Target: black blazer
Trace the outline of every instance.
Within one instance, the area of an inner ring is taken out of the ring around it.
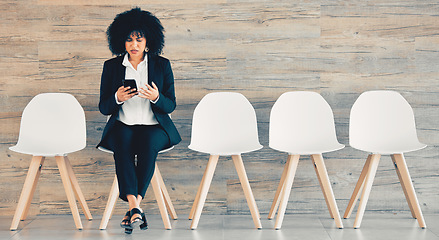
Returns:
[[[176,106],[176,101],[174,87],[174,79],[173,74],[169,60],[160,56],[148,54],[148,83],[150,86],[153,81],[157,86],[159,90],[159,99],[155,104],[151,103],[152,110],[158,122],[168,135],[170,140],[170,146],[175,145],[181,141],[181,138],[173,122],[168,114],[172,113]],[[125,77],[126,67],[122,65],[124,56],[118,56],[118,57],[108,60],[104,64],[101,80],[99,110],[104,115],[111,115],[104,129],[101,140],[97,147],[101,146],[110,150],[113,150],[111,145],[107,141],[110,131],[114,125],[119,114],[119,110],[121,106],[116,103],[115,94],[118,88],[123,85],[123,80]]]

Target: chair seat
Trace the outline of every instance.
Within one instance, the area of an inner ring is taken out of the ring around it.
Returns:
[[[251,146],[241,147],[243,146],[232,146],[234,145],[228,146],[203,146],[203,147],[191,145],[188,146],[189,149],[200,152],[205,153],[212,155],[227,156],[235,155],[239,155],[243,153],[246,153],[258,150],[262,148],[263,148],[263,146],[259,144],[255,144]]]
[[[97,148],[101,151],[108,153],[113,154],[113,151],[110,150],[101,146],[100,146]],[[173,146],[170,147],[165,149],[164,149],[160,151],[159,152],[159,153],[163,153],[171,150],[175,147]]]
[[[60,156],[64,156],[68,154],[77,151],[66,152],[68,151],[60,151],[54,152],[51,146],[38,146],[34,147],[30,146],[23,147],[18,145],[16,145],[8,148],[11,149],[9,150],[19,153],[31,155],[36,156],[42,156],[49,157]]]
[[[270,144],[270,148],[283,152],[286,152],[290,154],[297,155],[309,155],[318,154],[335,151],[342,149],[346,146],[344,145],[339,143],[335,143],[333,144],[322,146],[313,145],[295,146],[287,146],[283,147],[279,146],[271,146]]]
[[[387,155],[392,154],[405,153],[414,151],[422,149],[426,147],[427,147],[427,145],[420,143],[409,144],[393,143],[389,143],[385,146],[379,145],[375,146],[361,147],[352,146],[353,148],[367,152],[378,154],[383,154]]]

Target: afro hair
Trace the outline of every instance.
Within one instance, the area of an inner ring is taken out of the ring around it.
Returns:
[[[149,54],[157,55],[161,54],[164,46],[164,29],[159,19],[149,12],[136,7],[128,11],[126,11],[117,15],[114,20],[108,28],[106,32],[110,51],[115,55],[119,56],[126,53],[125,42],[132,32],[137,32],[146,39],[148,51]]]

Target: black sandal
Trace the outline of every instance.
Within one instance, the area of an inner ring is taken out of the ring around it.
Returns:
[[[131,228],[132,230],[131,221],[131,212],[129,211],[127,211],[125,215],[120,224],[121,227],[124,228]]]
[[[140,209],[136,208],[133,208],[131,211],[131,229],[133,229],[138,226],[142,225],[144,222],[142,217],[142,213]],[[140,216],[135,217],[133,216],[137,214],[140,215]]]
[[[140,225],[140,229],[143,230],[149,229],[148,228],[148,224],[144,213],[141,213],[143,223]]]
[[[120,224],[121,227],[125,229],[125,233],[127,234],[131,234],[133,230],[131,224],[131,212],[129,211],[127,211],[126,216],[125,214],[124,218],[121,223]],[[128,218],[125,219],[125,217],[126,217]]]
[[[128,234],[132,234],[133,230],[134,229],[125,228],[125,233]]]

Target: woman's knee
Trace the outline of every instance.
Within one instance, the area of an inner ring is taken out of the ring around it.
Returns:
[[[169,138],[166,132],[161,128],[157,126],[155,126],[147,129],[147,131],[139,138],[138,145],[138,150],[142,151],[153,152],[157,152],[157,153],[162,150],[167,146],[169,145]]]

